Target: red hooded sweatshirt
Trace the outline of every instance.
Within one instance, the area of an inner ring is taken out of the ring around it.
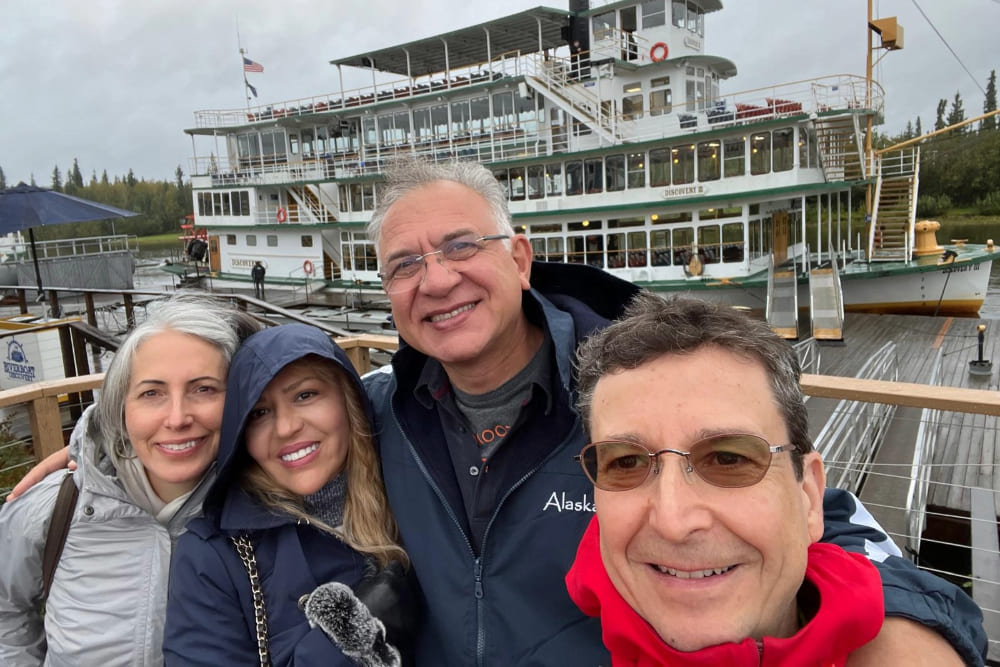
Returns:
[[[863,555],[847,552],[834,545],[817,543],[810,546],[805,577],[815,588],[818,595],[818,611],[794,636],[785,639],[765,637],[760,641],[748,638],[741,642],[716,645],[694,652],[680,652],[664,643],[653,628],[632,609],[612,585],[600,556],[598,520],[594,516],[581,541],[575,561],[565,580],[570,596],[583,612],[601,618],[603,642],[611,654],[613,667],[651,667],[667,665],[786,666],[821,666],[844,665],[848,654],[871,640],[878,634],[884,618],[883,595],[880,577],[875,567]]]

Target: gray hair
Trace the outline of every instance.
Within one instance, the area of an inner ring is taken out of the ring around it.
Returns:
[[[392,161],[385,172],[386,181],[378,186],[377,200],[378,204],[366,229],[368,237],[377,247],[380,240],[382,224],[390,207],[411,191],[438,181],[451,181],[469,188],[484,198],[492,211],[498,234],[515,235],[507,202],[507,196],[499,182],[487,168],[476,162],[468,161],[434,162],[423,158],[409,157]]]
[[[682,296],[665,299],[648,292],[640,292],[629,305],[622,318],[585,341],[579,348],[577,359],[578,391],[577,407],[589,432],[591,424],[594,390],[599,380],[606,375],[620,371],[634,369],[666,355],[690,353],[706,345],[715,345],[739,356],[760,362],[766,370],[777,406],[782,414],[792,443],[798,449],[791,454],[796,478],[802,479],[802,456],[814,449],[808,432],[808,416],[799,382],[801,373],[797,357],[792,347],[769,328],[767,324],[730,307]]]
[[[106,453],[118,467],[120,457],[114,452],[116,443],[124,443],[126,451],[131,451],[124,418],[124,406],[132,375],[132,368],[138,348],[153,335],[169,330],[194,336],[216,347],[222,352],[227,366],[242,340],[260,328],[259,323],[251,316],[224,300],[199,293],[180,292],[167,299],[150,305],[147,319],[133,329],[122,342],[107,370],[91,426],[92,432],[99,433]]]

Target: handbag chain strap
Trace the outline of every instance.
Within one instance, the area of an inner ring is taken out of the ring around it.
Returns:
[[[258,574],[256,560],[252,543],[247,535],[231,536],[232,540],[249,576],[253,598],[259,658],[261,667],[270,667],[270,662],[268,644],[268,633],[265,604]]]

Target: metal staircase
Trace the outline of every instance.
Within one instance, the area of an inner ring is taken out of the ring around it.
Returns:
[[[613,101],[602,101],[574,76],[571,60],[554,58],[535,62],[532,73],[526,73],[524,79],[527,85],[538,92],[560,109],[588,126],[601,137],[602,141],[611,144],[620,144],[623,140],[621,129],[617,126],[615,108]]]
[[[919,173],[919,149],[908,149],[878,156],[877,173],[869,234],[869,261],[906,261],[910,258],[912,251]]]
[[[334,209],[324,203],[321,198],[325,198],[317,186],[309,184],[298,186],[294,185],[289,187],[289,191],[296,205],[295,210],[297,216],[290,216],[289,221],[296,222],[331,223],[338,220]],[[290,206],[290,211],[294,207]]]
[[[860,115],[853,113],[816,118],[813,122],[821,165],[827,182],[848,181],[856,181],[866,179],[865,168],[863,138],[863,131],[860,125]]]

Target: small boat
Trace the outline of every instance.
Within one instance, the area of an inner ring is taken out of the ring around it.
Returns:
[[[474,159],[488,166],[506,190],[515,228],[529,237],[537,260],[587,263],[659,292],[686,291],[763,312],[778,332],[797,339],[801,309],[809,311],[815,337],[840,339],[845,311],[975,315],[985,297],[995,248],[958,242],[938,246],[934,223],[915,220],[920,158],[917,143],[879,152],[871,147],[872,126],[883,112],[884,93],[871,74],[817,77],[744,92],[729,92],[738,69],[731,60],[705,52],[705,15],[724,9],[721,0],[614,2],[592,7],[584,0],[570,0],[571,10],[537,7],[473,26],[332,60],[335,67],[371,70],[372,86],[245,108],[195,111],[193,170],[194,226],[208,241],[208,266],[215,277],[247,279],[256,260],[266,263],[269,279],[321,281],[328,288],[365,292],[379,289],[375,249],[363,230],[377,202],[376,186],[387,163],[398,155],[418,155],[434,160]],[[869,24],[886,50],[902,47],[902,31],[893,18],[873,19],[869,1]],[[866,191],[865,211],[854,211],[852,192]]]

